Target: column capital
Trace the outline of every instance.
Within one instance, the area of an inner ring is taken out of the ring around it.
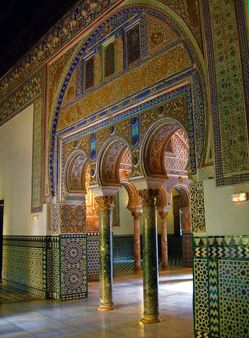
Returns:
[[[97,204],[98,209],[101,210],[112,210],[114,208],[115,204],[115,196],[110,196],[111,195],[107,196],[99,196],[95,197],[95,200]]]
[[[158,213],[162,221],[166,221],[167,220],[168,212],[167,211],[159,210],[158,209]]]
[[[129,209],[131,213],[131,214],[134,218],[134,220],[139,220],[142,214],[142,207],[136,207],[138,208],[133,208]]]
[[[144,190],[139,190],[138,192],[142,199],[142,204],[143,206],[148,205],[153,205],[153,207],[156,203],[156,198],[159,194],[159,189],[142,189]]]

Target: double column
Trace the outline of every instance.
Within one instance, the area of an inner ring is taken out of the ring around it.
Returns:
[[[96,202],[98,206],[99,214],[99,251],[100,273],[99,301],[98,310],[112,310],[113,308],[112,294],[113,276],[113,261],[112,252],[113,254],[112,245],[112,216],[115,199],[115,195],[109,196],[101,196],[95,197]]]
[[[142,323],[151,323],[160,321],[159,315],[158,296],[158,282],[159,278],[158,273],[158,254],[157,231],[156,204],[156,197],[158,196],[159,190],[146,189],[138,191],[142,199],[143,221],[143,290],[144,304],[143,317],[141,320]]]

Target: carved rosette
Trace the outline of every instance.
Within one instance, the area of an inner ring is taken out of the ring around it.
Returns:
[[[94,198],[96,199],[95,200],[97,205],[98,210],[113,210],[113,209],[115,205],[115,196],[98,196]]]
[[[139,194],[142,200],[142,205],[144,206],[148,205],[149,206],[153,205],[153,207],[156,203],[156,199],[159,194],[159,190],[157,189],[145,189],[143,190],[139,190]]]

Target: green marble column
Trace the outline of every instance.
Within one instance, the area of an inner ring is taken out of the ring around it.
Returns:
[[[143,323],[152,323],[160,321],[159,315],[158,304],[158,256],[157,233],[157,225],[156,214],[155,199],[158,194],[158,190],[153,190],[149,189],[139,191],[140,196],[142,197],[143,213],[143,280],[144,312],[141,321]]]
[[[112,310],[113,308],[112,296],[113,274],[113,267],[112,248],[112,212],[114,205],[114,196],[100,196],[95,198],[99,211],[99,231],[100,235],[99,240],[99,253],[100,275],[99,299],[99,303],[98,310]]]

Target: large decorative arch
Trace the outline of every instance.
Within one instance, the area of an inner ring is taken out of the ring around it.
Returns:
[[[55,191],[54,186],[56,181],[54,177],[55,171],[56,161],[55,149],[57,148],[56,141],[58,119],[60,115],[60,111],[63,98],[75,69],[83,56],[85,51],[94,40],[94,37],[96,37],[104,31],[108,31],[107,26],[111,30],[110,20],[113,18],[117,19],[121,12],[123,14],[131,11],[135,12],[136,11],[143,10],[156,16],[160,16],[164,20],[166,24],[170,24],[174,28],[186,49],[194,67],[196,67],[197,71],[193,77],[195,77],[195,82],[199,82],[200,91],[203,91],[203,86],[205,89],[205,82],[206,76],[202,52],[194,36],[184,21],[169,7],[159,1],[155,1],[152,6],[150,1],[145,0],[141,3],[130,3],[130,1],[126,1],[119,5],[114,11],[109,13],[106,20],[98,22],[100,23],[98,28],[93,28],[89,33],[88,37],[84,40],[83,47],[79,46],[79,51],[73,62],[68,65],[68,71],[65,77],[62,85],[60,91],[57,92],[57,99],[54,103],[52,110],[54,114],[50,121],[50,148],[49,161],[50,165],[49,172],[52,195]],[[204,140],[199,147],[204,148]],[[201,162],[201,156],[199,156],[198,161]],[[205,95],[201,98],[205,101]],[[88,124],[88,120],[83,123]],[[203,153],[202,148],[199,153]],[[200,119],[198,120],[205,121],[205,119]],[[203,126],[204,130],[207,126]]]

